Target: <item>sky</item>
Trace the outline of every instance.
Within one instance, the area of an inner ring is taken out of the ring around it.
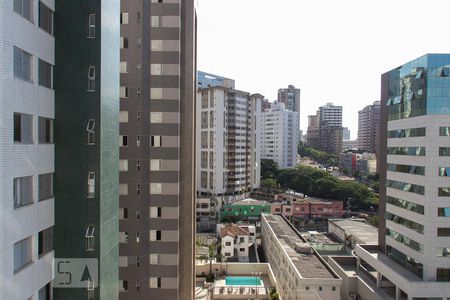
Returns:
[[[343,106],[343,127],[350,127],[352,140],[357,136],[358,111],[380,98],[380,75],[426,53],[450,53],[450,0],[235,0],[197,0],[198,30],[198,70],[236,79],[236,89],[261,94],[272,101],[277,99],[277,90],[291,84],[301,89],[301,111],[300,118],[301,128],[306,132],[308,115],[315,114],[318,107],[329,102]]]

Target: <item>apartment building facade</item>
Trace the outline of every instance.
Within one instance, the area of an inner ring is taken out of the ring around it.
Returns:
[[[297,162],[297,149],[299,141],[299,133],[298,129],[299,125],[299,112],[288,110],[284,103],[272,103],[270,108],[265,110],[262,114],[262,119],[261,126],[262,130],[261,157],[264,159],[270,159],[277,163],[280,169],[291,168],[295,166]]]
[[[101,1],[97,0],[82,4],[78,1],[63,0],[55,2],[56,7],[55,30],[56,43],[55,48],[55,130],[55,228],[54,232],[55,254],[55,276],[53,294],[53,299],[61,300],[84,299],[118,299],[118,221],[119,147],[118,142],[119,128],[117,120],[119,116],[119,20],[120,4],[118,0]]]
[[[380,115],[380,101],[375,101],[372,105],[368,105],[358,112],[358,132],[357,143],[358,149],[371,153],[377,153],[379,135]]]
[[[196,178],[197,193],[208,195],[240,194],[259,187],[260,183],[261,103],[263,96],[256,94],[250,95],[249,93],[220,86],[198,89],[197,99],[196,116],[197,159]]]
[[[280,88],[278,91],[278,98],[277,102],[285,103],[286,107],[286,109],[297,112],[299,115],[300,113],[300,89],[296,88],[292,85],[288,85],[288,87],[286,88]]]
[[[175,0],[153,1],[136,0],[132,1],[121,1],[120,56],[120,202],[119,216],[120,220],[120,264],[119,299],[192,299],[194,288],[195,179],[195,130],[196,52],[196,20],[194,0]]]
[[[54,248],[53,243],[55,196],[53,189],[55,148],[53,136],[55,97],[52,75],[55,59],[53,26],[54,1],[43,0],[39,1],[0,1],[0,130],[2,134],[0,141],[0,300],[43,299],[50,299],[52,291]]]
[[[339,154],[343,151],[343,138],[342,115],[342,106],[336,106],[331,103],[327,103],[326,105],[319,107],[318,113],[319,131],[319,149],[326,152],[336,154],[339,158]]]

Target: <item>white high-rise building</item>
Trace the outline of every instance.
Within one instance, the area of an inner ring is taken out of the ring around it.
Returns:
[[[2,134],[0,141],[0,300],[50,299],[53,276],[53,241],[54,207],[53,181],[54,165],[53,124],[54,114],[54,93],[52,79],[54,60],[53,16],[54,0],[10,0],[0,2],[0,130]]]
[[[266,109],[262,114],[262,131],[261,154],[261,159],[270,159],[277,163],[280,169],[290,168],[296,165],[297,150],[299,139],[298,133],[299,123],[299,113],[291,110],[287,110],[284,103],[273,103],[270,108]]]
[[[219,86],[200,89],[197,96],[196,126],[197,146],[197,156],[196,183],[198,192],[204,194],[222,195],[227,194],[241,193],[260,187],[260,158],[261,102],[264,97],[258,94],[250,95],[249,93]]]

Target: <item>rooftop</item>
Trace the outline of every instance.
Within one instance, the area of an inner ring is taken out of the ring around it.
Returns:
[[[338,278],[331,270],[317,253],[307,244],[305,239],[295,230],[291,227],[285,219],[280,215],[273,215],[263,214],[262,217],[266,219],[269,225],[282,245],[288,256],[295,266],[302,278],[329,278],[331,279]],[[299,247],[303,250],[307,247],[311,248],[308,254],[304,251],[296,251]]]
[[[222,227],[220,231],[221,238],[225,237],[226,236],[230,236],[234,238],[236,238],[236,236],[244,236],[249,235],[249,231],[247,227],[242,228],[235,224],[227,224]]]
[[[333,223],[337,226],[341,228],[345,231],[346,235],[352,235],[362,241],[366,244],[378,244],[378,229],[375,227],[369,224],[363,219],[329,219],[329,222]]]
[[[246,198],[248,199],[241,200],[234,203],[232,204],[235,205],[270,205],[270,203],[266,201],[252,199],[250,198]]]

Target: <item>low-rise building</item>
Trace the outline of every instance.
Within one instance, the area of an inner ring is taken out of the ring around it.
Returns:
[[[340,217],[344,216],[343,201],[323,199],[311,197],[306,197],[302,194],[294,193],[282,193],[275,196],[279,203],[273,205],[272,213],[282,213],[287,217],[292,217],[303,220],[320,219],[334,217]],[[275,210],[279,209],[279,211]]]
[[[358,219],[353,218],[349,219],[328,219],[328,232],[333,234],[335,236],[340,240],[346,244],[346,246],[352,250],[355,248],[356,244],[377,244],[378,240],[378,228],[366,222],[365,219]]]
[[[221,254],[225,261],[236,261],[249,262],[249,250],[250,246],[254,245],[256,241],[256,227],[252,225],[224,224],[217,224],[217,233],[220,238]]]
[[[218,223],[219,219],[219,213],[222,206],[222,199],[215,197],[197,197],[196,200],[196,220],[197,232],[214,232]]]
[[[340,154],[340,163],[342,168],[347,170],[353,174],[358,171],[359,172],[363,172],[368,174],[376,172],[376,158],[375,154],[371,153],[359,153],[352,149]]]
[[[315,290],[321,299],[334,300],[340,300],[340,288],[342,280],[331,268],[326,262],[306,241],[287,219],[281,215],[276,215],[262,214],[261,221],[262,239],[262,243],[265,250],[266,257],[272,268],[274,274],[278,281],[278,290],[282,299],[303,299],[303,294]]]
[[[248,221],[256,221],[261,219],[261,213],[271,213],[271,204],[266,201],[256,200],[248,198],[243,200],[239,201],[233,203],[225,204],[221,212],[221,216],[222,220],[227,217],[237,221],[245,220]]]

